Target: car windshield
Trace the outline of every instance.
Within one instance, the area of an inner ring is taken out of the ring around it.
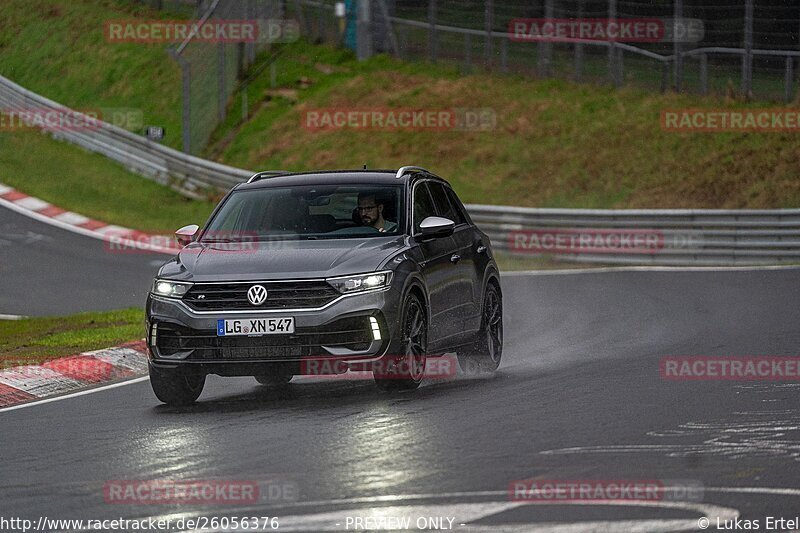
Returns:
[[[201,242],[215,242],[237,240],[306,239],[328,239],[395,235],[402,231],[402,195],[400,186],[374,186],[362,184],[330,185],[309,185],[267,188],[237,191],[230,195],[204,230]]]

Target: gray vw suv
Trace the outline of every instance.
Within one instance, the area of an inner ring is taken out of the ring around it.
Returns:
[[[338,374],[353,370],[372,370],[377,385],[384,389],[414,389],[420,384],[428,357],[455,352],[461,366],[492,372],[500,364],[503,336],[501,285],[489,238],[475,226],[456,194],[446,181],[421,167],[403,167],[398,170],[363,170],[298,173],[265,171],[234,187],[215,208],[204,228],[188,225],[175,233],[182,247],[179,254],[160,268],[146,302],[146,319],[150,382],[159,400],[170,405],[192,404],[200,395],[207,375],[253,376],[262,384],[284,385],[297,374]]]

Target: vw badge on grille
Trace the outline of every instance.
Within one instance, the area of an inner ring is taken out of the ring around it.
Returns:
[[[263,286],[259,285],[252,285],[246,294],[250,303],[254,305],[259,305],[263,303],[267,298],[267,290]]]

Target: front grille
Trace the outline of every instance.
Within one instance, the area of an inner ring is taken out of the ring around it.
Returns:
[[[190,308],[200,311],[259,310],[266,309],[270,310],[291,309],[318,308],[329,303],[340,296],[339,292],[324,281],[290,281],[285,282],[248,282],[196,284],[184,295],[183,300]],[[267,291],[267,299],[262,305],[253,305],[248,301],[247,292],[254,285],[263,285]]]
[[[197,330],[170,323],[159,323],[157,331],[157,346],[160,353],[165,356],[173,355],[178,352],[191,351],[186,360],[195,361],[230,360],[245,361],[249,360],[295,358],[310,356],[318,356],[328,354],[321,346],[344,348],[357,351],[366,350],[372,341],[371,327],[367,316],[341,319],[319,328],[297,328],[294,334],[264,335],[260,337],[236,336],[217,336],[215,330]]]

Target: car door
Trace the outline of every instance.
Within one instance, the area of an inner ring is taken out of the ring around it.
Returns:
[[[455,251],[454,239],[450,236],[423,240],[420,229],[420,223],[429,216],[436,216],[436,208],[427,186],[428,181],[418,181],[413,188],[413,227],[412,231],[422,257],[420,264],[422,274],[428,289],[430,304],[430,329],[428,343],[430,351],[436,350],[445,344],[447,339],[457,333],[460,324],[452,307],[452,302],[457,296],[457,289],[454,284],[458,277],[457,266],[451,259]]]
[[[458,325],[456,332],[456,336],[452,338],[452,342],[458,343],[460,336],[468,337],[478,308],[477,299],[477,287],[481,284],[476,279],[476,270],[475,245],[473,232],[465,215],[456,208],[449,196],[449,187],[439,182],[429,182],[428,186],[436,209],[437,215],[454,221],[455,225],[453,236],[454,249],[450,259],[455,271],[451,284],[453,291],[453,298],[451,302],[451,308],[453,319]]]
[[[472,269],[470,273],[473,283],[473,292],[474,310],[465,323],[465,331],[474,331],[479,329],[481,324],[482,301],[484,293],[487,268],[492,261],[490,241],[487,235],[480,231],[473,222],[464,205],[452,188],[446,186],[446,191],[450,200],[460,219],[465,221],[466,227],[462,230],[465,237],[464,242],[470,241],[468,256],[471,260]]]

